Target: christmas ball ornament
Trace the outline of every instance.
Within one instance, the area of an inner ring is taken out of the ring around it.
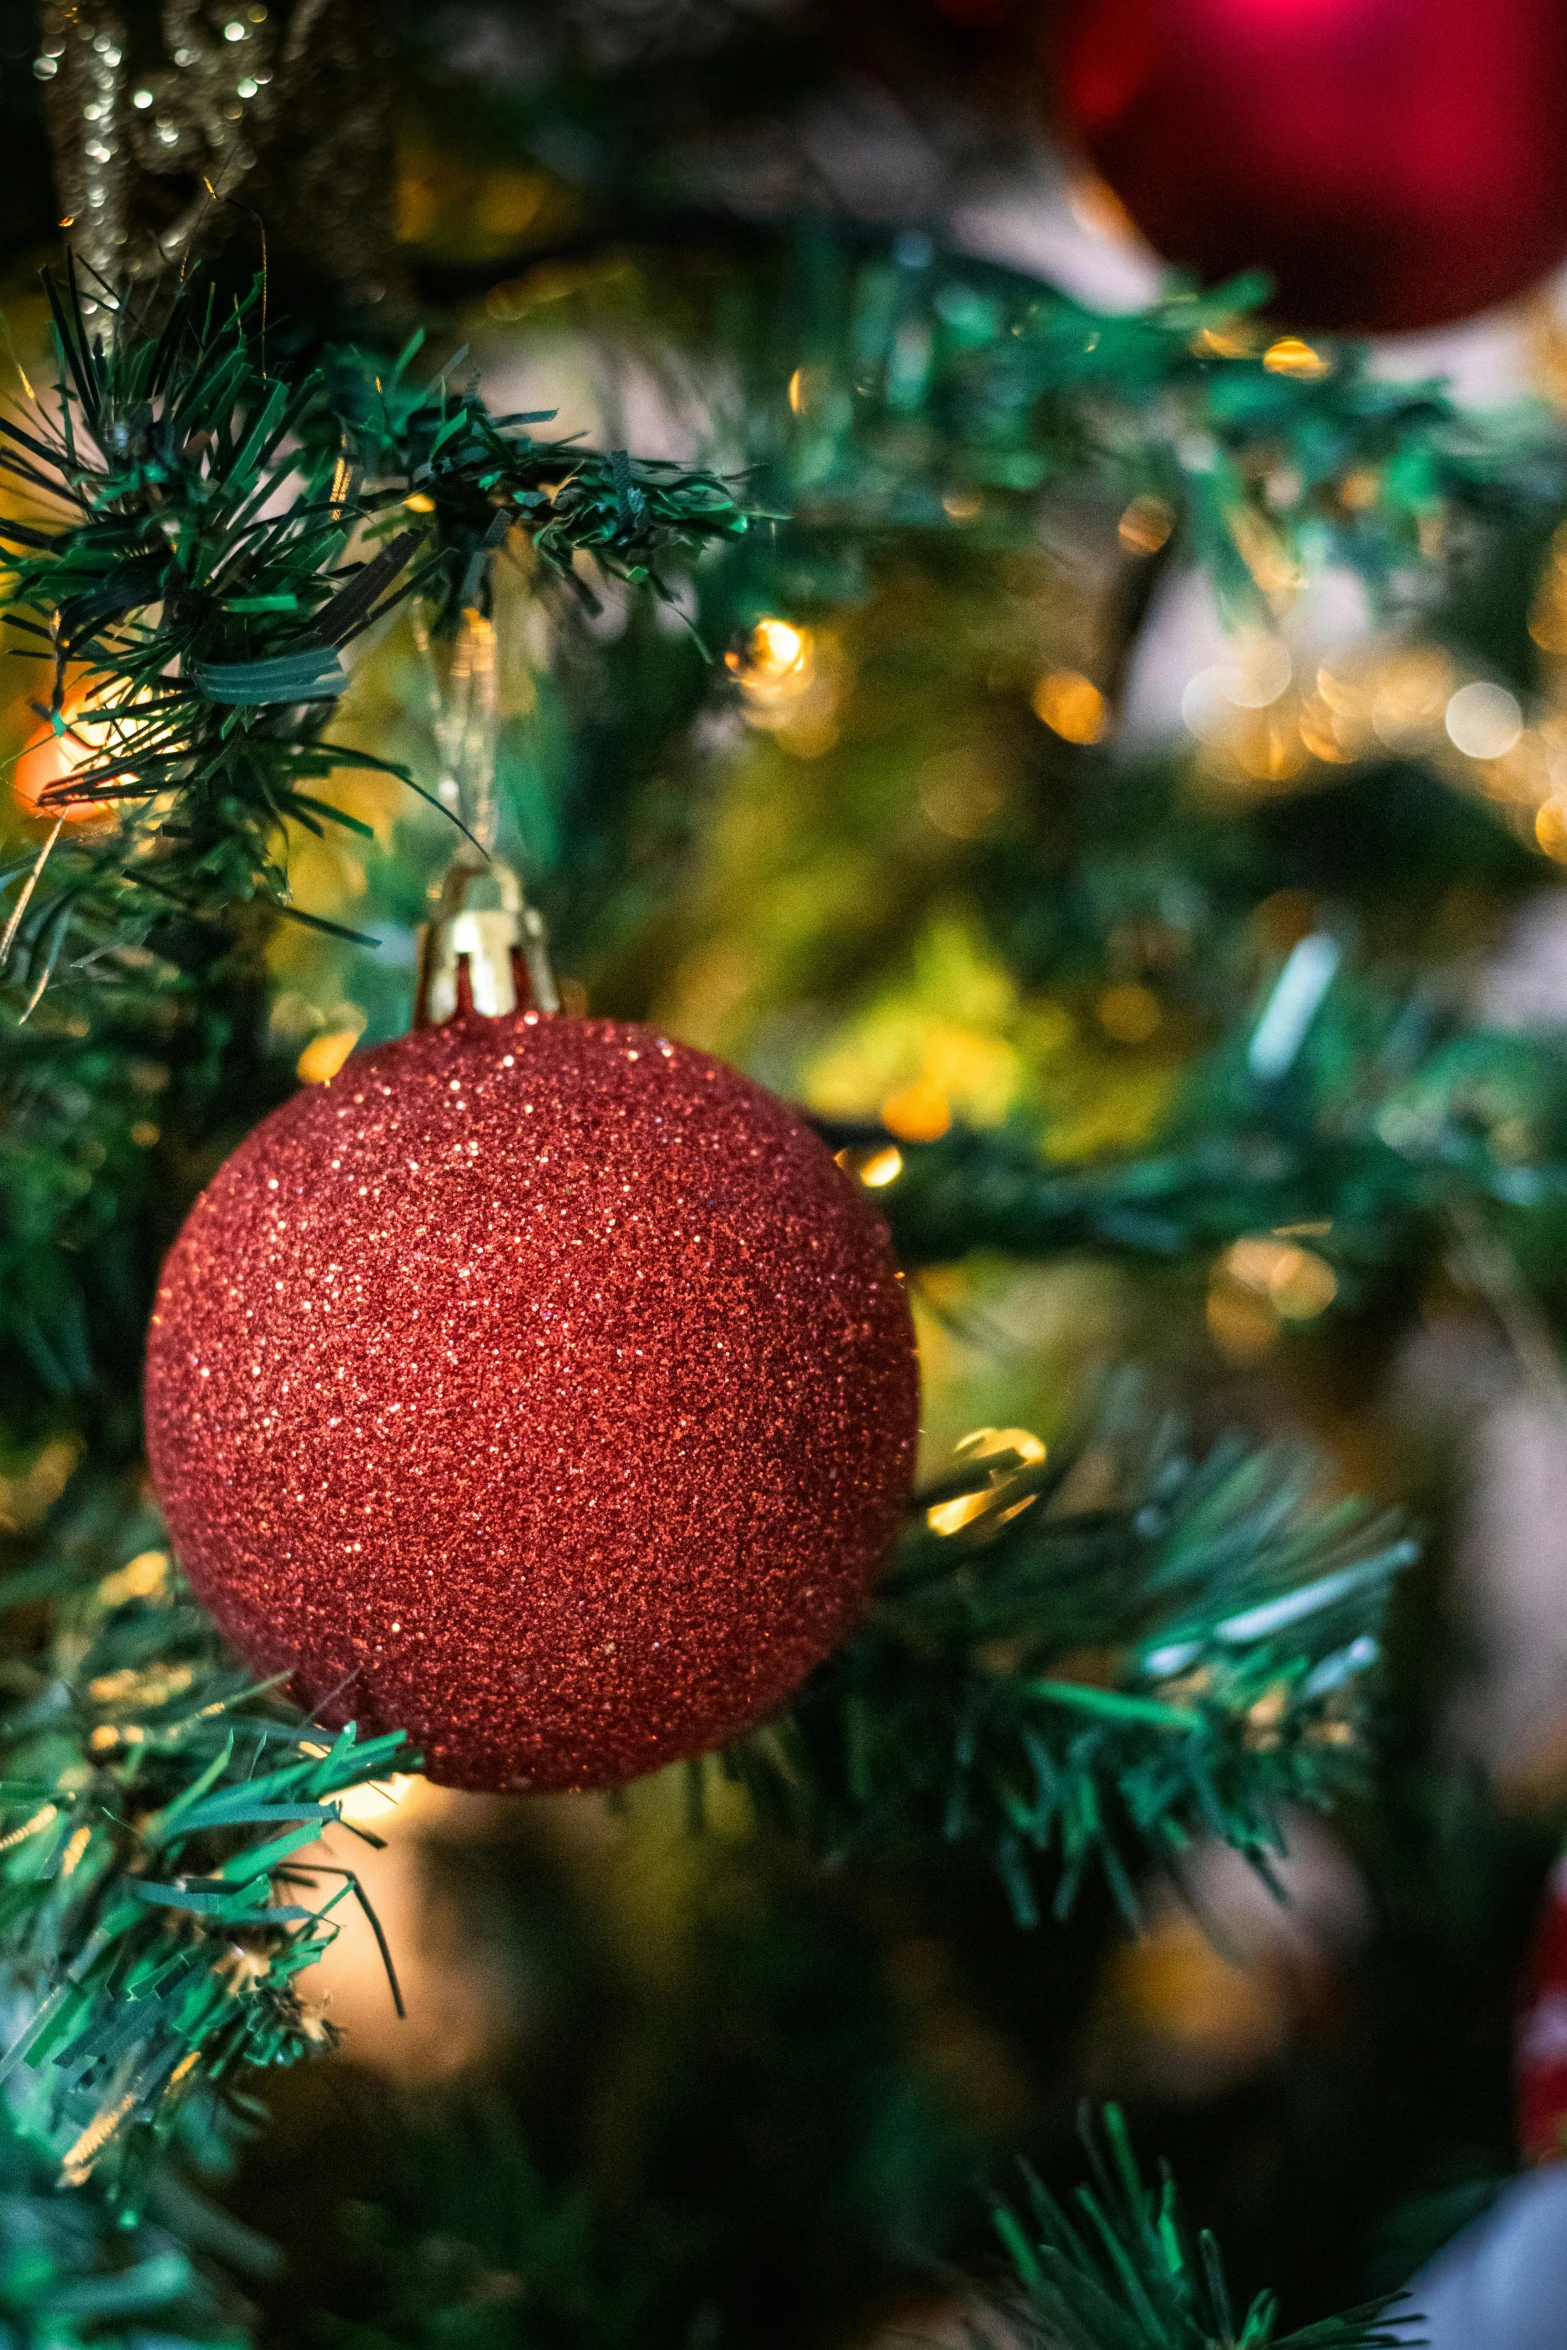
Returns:
[[[1526,290],[1567,253],[1567,13],[1557,0],[1067,0],[1050,78],[1065,124],[1159,252],[1211,282],[1253,264],[1275,273],[1277,310],[1295,325],[1380,331],[1424,328],[1468,315]]]
[[[150,1333],[146,1388],[150,1458],[176,1550],[205,1604],[258,1672],[288,1674],[301,1703],[375,1730],[404,1727],[437,1781],[482,1789],[606,1786],[706,1749],[767,1714],[842,1639],[894,1537],[910,1484],[918,1395],[910,1317],[883,1225],[817,1139],[775,1098],[719,1062],[641,1027],[531,1012],[456,1019],[351,1059],[334,1081],[298,1095],[260,1124],[198,1200],[167,1262]]]
[[[1564,1856],[1551,1871],[1531,1940],[1517,2030],[1516,2053],[1517,2122],[1520,2150],[1527,2161],[1560,2160],[1567,2152],[1567,1860]]]

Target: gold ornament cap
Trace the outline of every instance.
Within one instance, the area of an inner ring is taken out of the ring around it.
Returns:
[[[465,847],[432,892],[432,916],[420,931],[413,1027],[441,1025],[461,1012],[497,1018],[523,1008],[554,1015],[560,1008],[543,916],[527,900],[519,875],[505,860]]]

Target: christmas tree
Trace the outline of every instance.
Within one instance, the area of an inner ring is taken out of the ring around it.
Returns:
[[[1208,8],[939,4],[837,11],[713,0],[125,7],[0,11],[10,392],[0,424],[8,778],[0,858],[1,2304],[17,2343],[569,2346],[1015,2341],[1036,2350],[1549,2345],[1561,2143],[1562,1684],[1548,1580],[1562,1433],[1567,1057],[1553,912],[1567,845],[1567,477],[1557,320],[1545,296],[1500,335],[1510,397],[1477,399],[1367,331],[1449,322],[1558,262],[1553,210],[1506,213],[1567,73],[1547,11],[1447,9],[1448,56],[1511,60],[1451,133],[1424,33],[1387,0],[1353,32],[1210,25]],[[1445,180],[1367,142],[1367,104],[1438,139]],[[1269,137],[1210,146],[1238,89]],[[1291,176],[1291,92],[1319,144]],[[1352,198],[1365,249],[1335,265]]]

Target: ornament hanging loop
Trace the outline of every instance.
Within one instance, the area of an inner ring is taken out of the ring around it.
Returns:
[[[560,1010],[543,916],[527,902],[519,876],[506,861],[465,844],[432,894],[432,919],[421,929],[413,1024],[417,1028],[439,1025],[461,1013],[493,1018],[528,1007],[550,1015]]]
[[[416,1028],[439,1025],[460,1014],[495,1018],[525,1007],[552,1014],[560,1010],[543,917],[527,900],[520,876],[495,850],[498,821],[495,775],[499,712],[497,631],[489,615],[474,601],[463,608],[443,675],[424,614],[414,612],[415,637],[431,680],[435,740],[444,770],[438,796],[459,815],[469,836],[432,893],[431,918],[421,931],[413,1024]]]

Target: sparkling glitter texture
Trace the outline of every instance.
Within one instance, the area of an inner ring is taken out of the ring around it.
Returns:
[[[149,1455],[179,1557],[222,1627],[261,1672],[290,1672],[302,1702],[375,1729],[406,1727],[438,1781],[483,1789],[614,1784],[709,1747],[769,1712],[844,1635],[893,1537],[911,1478],[918,1390],[910,1317],[883,1227],[819,1143],[775,1098],[711,1058],[632,1025],[532,1014],[456,1021],[351,1059],[333,1083],[302,1093],[262,1123],[197,1202],[168,1261],[149,1338]]]

